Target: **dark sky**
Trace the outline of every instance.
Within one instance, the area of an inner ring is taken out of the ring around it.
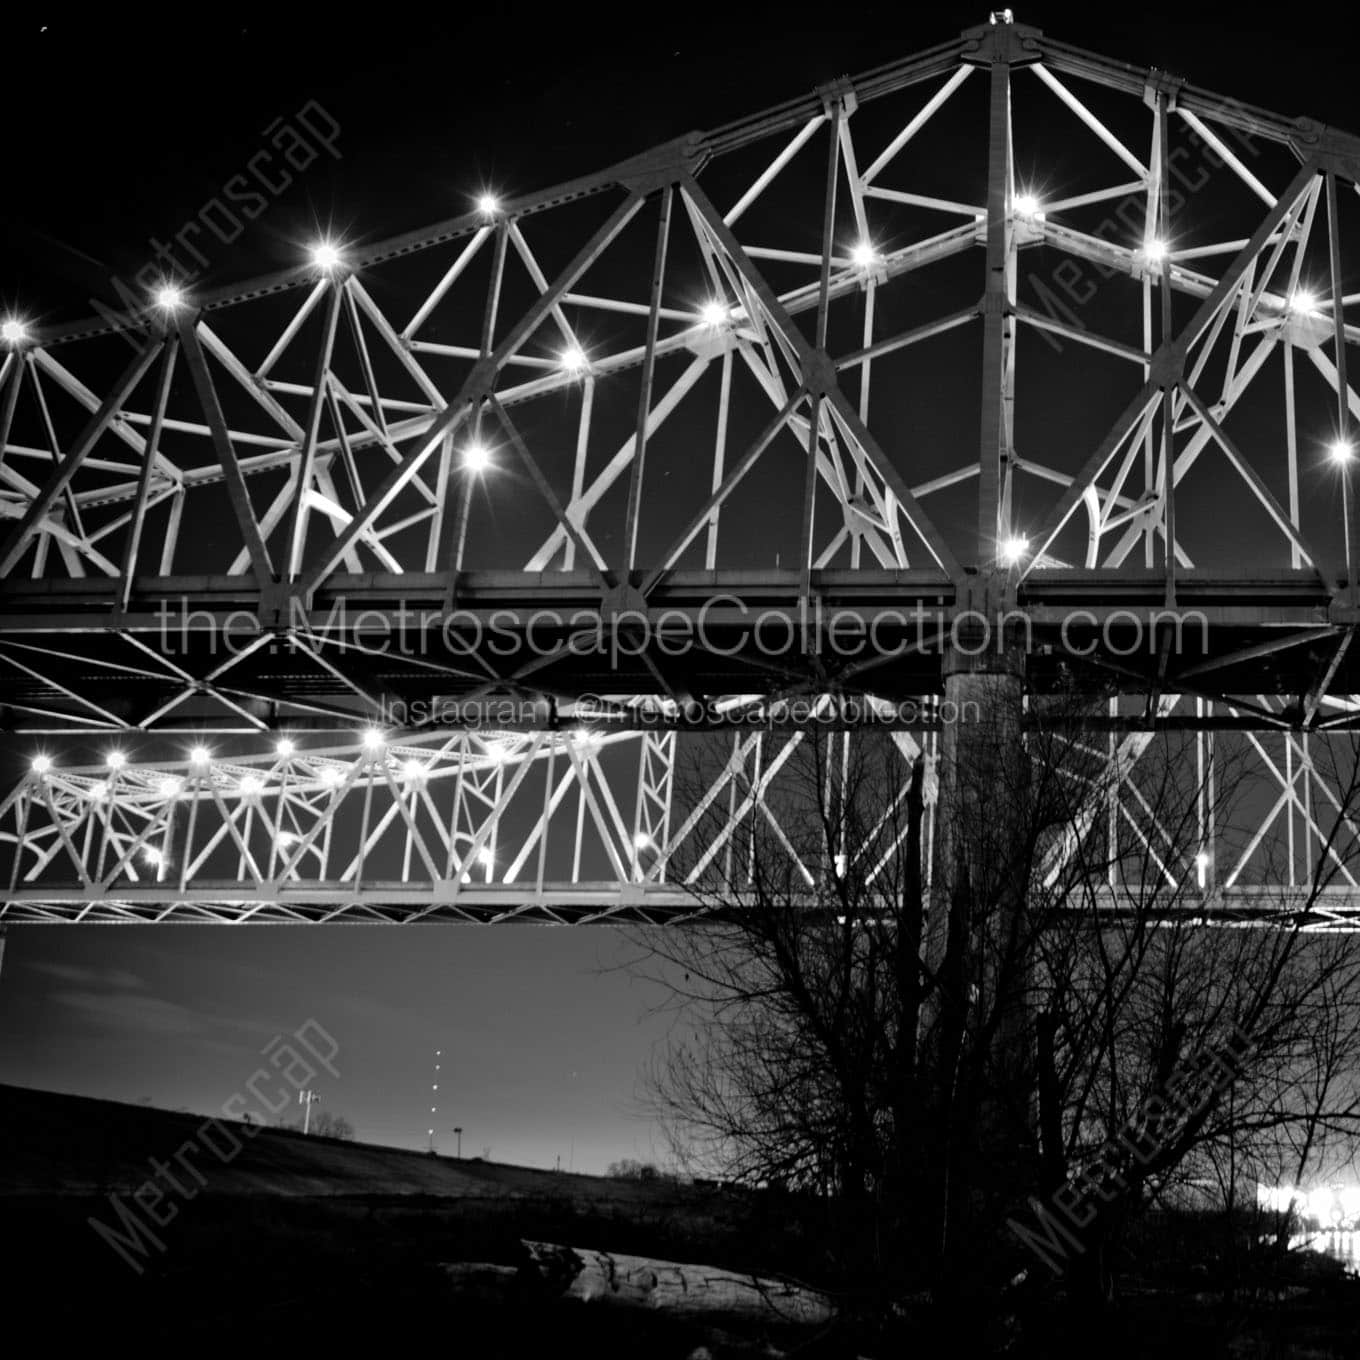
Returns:
[[[66,8],[8,23],[3,64],[7,123],[0,303],[34,317],[82,316],[111,273],[129,276],[150,259],[150,238],[174,233],[263,143],[264,128],[315,99],[339,125],[339,155],[302,175],[236,245],[215,251],[204,281],[214,285],[292,263],[318,226],[364,242],[459,213],[482,186],[520,193],[593,169],[693,128],[710,127],[938,42],[987,17],[985,7],[862,4],[795,15],[790,6],[562,6],[546,21],[537,7],[501,5],[474,19],[381,11],[231,7],[231,21],[179,9],[171,19],[120,12],[105,28]],[[625,945],[606,929],[180,928],[12,928],[0,984],[0,1081],[211,1111],[240,1089],[269,1039],[313,1018],[340,1041],[339,1078],[318,1082],[324,1101],[373,1141],[424,1144],[434,1049],[443,1049],[439,1129],[465,1126],[464,1150],[508,1160],[600,1170],[616,1156],[655,1156],[652,1126],[632,1109],[639,1070],[665,1026],[646,1014],[651,994],[615,970]],[[1155,64],[1246,101],[1360,130],[1351,72],[1352,12],[1219,6],[1021,6],[1018,20],[1135,65]]]

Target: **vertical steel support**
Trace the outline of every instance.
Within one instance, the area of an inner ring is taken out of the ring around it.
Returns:
[[[987,211],[986,280],[982,303],[984,327],[979,464],[978,533],[975,561],[979,568],[996,562],[998,542],[1002,534],[1002,493],[1009,465],[1005,413],[1008,334],[1015,321],[1009,314],[1008,281],[1012,223],[1009,48],[1000,41],[1009,37],[1008,30],[998,29],[998,43],[991,67],[991,85]]]
[[[1175,605],[1176,530],[1175,515],[1175,451],[1173,405],[1175,383],[1168,379],[1162,387],[1162,465],[1164,505],[1165,600],[1168,607]],[[1170,259],[1163,253],[1160,274],[1160,344],[1167,344],[1172,339],[1173,325]],[[1161,167],[1169,167],[1169,100],[1164,90],[1157,95],[1158,162]],[[1169,250],[1170,234],[1170,196],[1165,190],[1166,175],[1159,182],[1158,214],[1159,232],[1164,251]]]
[[[1340,227],[1335,173],[1329,170],[1325,177],[1329,233],[1330,295],[1334,332],[1337,404],[1337,439],[1344,444],[1350,444],[1350,428],[1345,327],[1343,303],[1343,280],[1340,253]],[[1357,569],[1351,468],[1354,461],[1354,455],[1341,459],[1343,514],[1343,530],[1345,538],[1347,597],[1353,607],[1357,597]]]

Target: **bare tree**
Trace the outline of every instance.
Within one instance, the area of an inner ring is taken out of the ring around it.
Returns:
[[[930,1283],[937,1299],[996,1297],[1017,1272],[1045,1275],[1025,1235],[1006,1226],[1037,1213],[1031,1235],[1049,1244],[1046,1263],[1094,1300],[1109,1293],[1111,1253],[1143,1206],[1223,1169],[1230,1187],[1270,1171],[1303,1170],[1349,1154],[1358,1104],[1345,1050],[1357,1035],[1360,953],[1351,934],[1314,934],[1321,891],[1355,862],[1357,777],[1353,751],[1333,762],[1334,814],[1316,845],[1315,866],[1289,902],[1257,898],[1252,913],[1277,917],[1275,930],[1238,929],[1204,883],[1206,826],[1220,847],[1248,843],[1260,816],[1229,740],[1210,769],[1196,767],[1191,735],[1141,733],[1110,739],[1075,702],[1031,714],[1023,755],[1012,733],[982,733],[952,749],[972,765],[941,784],[917,744],[902,734],[807,731],[771,742],[763,773],[728,765],[727,797],[711,796],[728,755],[719,742],[697,753],[681,793],[694,829],[670,867],[704,909],[703,927],[639,935],[653,974],[669,987],[677,1022],[648,1079],[677,1154],[708,1174],[811,1191],[855,1206],[872,1223],[846,1267],[873,1272],[891,1289],[911,1274]],[[933,823],[936,869],[923,852]]]

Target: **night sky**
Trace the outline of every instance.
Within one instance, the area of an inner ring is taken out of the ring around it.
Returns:
[[[520,194],[597,168],[691,129],[711,127],[946,39],[987,17],[985,6],[858,5],[793,13],[792,7],[563,6],[545,23],[535,7],[494,6],[493,19],[433,19],[414,11],[302,12],[232,6],[233,20],[119,18],[105,29],[61,10],[9,22],[3,62],[7,123],[0,308],[51,321],[87,315],[113,275],[129,279],[152,258],[151,238],[172,235],[264,144],[264,128],[315,99],[339,125],[339,159],[324,158],[287,188],[234,246],[218,245],[200,279],[209,287],[293,263],[318,230],[363,243],[465,211],[481,188]],[[322,1107],[348,1116],[365,1140],[424,1146],[435,1049],[441,1049],[440,1142],[452,1151],[451,1126],[464,1126],[464,1154],[597,1171],[618,1157],[660,1157],[662,1143],[636,1102],[639,1072],[666,1025],[648,1009],[659,997],[616,967],[630,947],[607,928],[176,928],[11,928],[0,983],[0,1081],[210,1112],[238,1091],[268,1040],[312,1018],[340,1042],[339,1079],[321,1078]],[[1300,11],[1275,11],[1275,27],[1237,7],[1041,6],[1019,8],[1017,20],[1134,65],[1156,65],[1251,103],[1360,131],[1354,95],[1352,11],[1310,8],[1302,33],[1286,27]]]

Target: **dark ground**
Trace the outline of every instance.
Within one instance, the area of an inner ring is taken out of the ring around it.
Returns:
[[[746,1336],[724,1341],[652,1314],[630,1315],[579,1303],[552,1303],[527,1286],[491,1301],[454,1293],[439,1263],[470,1261],[519,1266],[524,1238],[793,1277],[853,1297],[853,1287],[836,1273],[837,1234],[854,1230],[825,1218],[825,1206],[775,1194],[578,1176],[262,1131],[224,1164],[204,1148],[202,1117],[0,1086],[0,1218],[5,1246],[3,1298],[11,1328],[24,1317],[61,1352],[78,1343],[211,1353],[300,1343],[310,1351],[434,1343],[453,1355],[653,1357],[796,1354],[811,1357],[900,1354],[948,1340],[953,1328],[926,1314],[901,1318],[891,1338],[869,1328],[814,1338]],[[1294,1256],[1284,1274],[1239,1269],[1234,1299],[1225,1301],[1214,1224],[1179,1219],[1150,1226],[1142,1247],[1158,1266],[1126,1278],[1113,1311],[1097,1321],[1066,1321],[1042,1347],[1011,1354],[1258,1360],[1360,1356],[1360,1284],[1320,1257]],[[176,1177],[195,1197],[171,1193],[151,1206],[167,1223],[141,1242],[118,1251],[95,1231],[91,1218],[132,1240],[109,1197],[129,1195],[188,1141],[207,1185],[179,1171]]]

